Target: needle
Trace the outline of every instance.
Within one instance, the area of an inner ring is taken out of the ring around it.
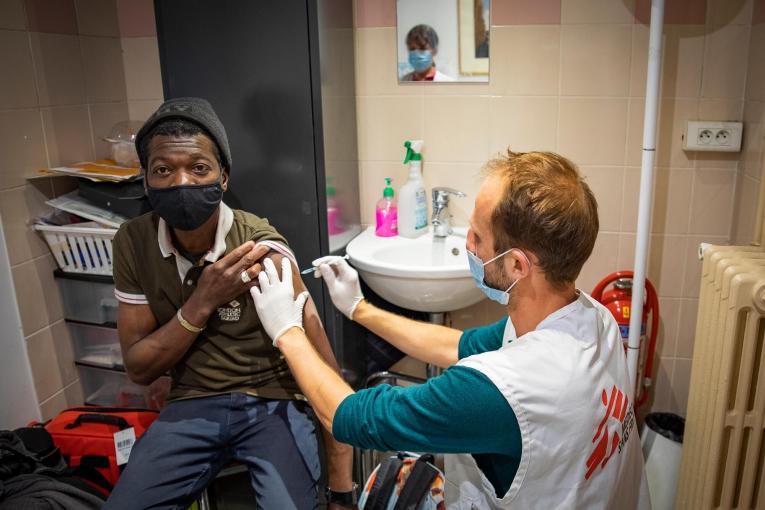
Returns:
[[[300,274],[303,275],[308,274],[314,272],[317,268],[312,266],[312,267],[306,269],[301,271]],[[342,259],[347,260],[349,259],[349,255],[347,253],[346,255],[342,257]]]

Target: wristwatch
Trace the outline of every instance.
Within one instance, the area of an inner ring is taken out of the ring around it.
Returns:
[[[357,504],[357,489],[358,485],[354,482],[352,489],[346,492],[340,492],[334,491],[327,487],[325,491],[325,495],[327,504],[333,503],[351,507]]]

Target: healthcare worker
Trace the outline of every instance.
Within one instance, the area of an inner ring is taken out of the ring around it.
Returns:
[[[354,393],[314,350],[302,330],[301,311],[307,292],[295,298],[289,264],[284,263],[281,279],[272,262],[266,260],[257,286],[251,290],[266,331],[284,355],[296,379],[321,420],[337,440],[368,449],[452,453],[464,455],[447,456],[446,498],[450,508],[506,509],[511,508],[644,509],[650,507],[626,361],[617,325],[607,310],[575,286],[575,280],[593,248],[598,230],[597,203],[572,162],[556,154],[542,152],[511,153],[487,163],[488,175],[477,196],[467,241],[470,267],[477,284],[488,297],[506,306],[508,317],[490,325],[461,332],[451,328],[412,321],[378,309],[363,299],[357,272],[338,257],[314,261],[338,310],[414,357],[448,369],[423,385],[403,388],[383,385]]]

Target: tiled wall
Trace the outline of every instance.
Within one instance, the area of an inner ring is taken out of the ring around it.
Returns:
[[[383,177],[391,176],[400,187],[407,177],[401,144],[407,139],[425,139],[424,176],[427,186],[450,185],[468,193],[468,198],[452,200],[451,208],[458,223],[465,224],[473,206],[482,162],[508,146],[515,150],[555,150],[577,162],[599,201],[601,230],[593,255],[580,276],[577,286],[589,291],[599,279],[616,269],[630,269],[633,263],[641,153],[648,27],[649,0],[492,0],[490,84],[398,84],[396,80],[395,0],[356,0],[356,40],[357,96],[362,222],[372,223],[374,206],[382,189]],[[667,2],[655,196],[648,277],[659,288],[662,321],[654,409],[685,413],[698,297],[699,261],[695,255],[698,242],[728,243],[730,237],[739,154],[683,153],[681,137],[686,119],[742,120],[748,61],[761,65],[765,56],[753,39],[749,58],[753,0],[679,0]],[[501,316],[504,310],[486,302],[452,314],[453,323],[459,327],[485,323]],[[763,94],[762,79],[749,74],[749,82]]]
[[[73,182],[66,178],[27,180],[40,168],[108,156],[108,146],[102,140],[114,123],[138,114],[162,96],[158,78],[158,65],[150,65],[157,71],[150,75],[143,72],[143,62],[157,62],[155,35],[152,55],[151,34],[133,31],[140,23],[129,16],[139,3],[151,6],[151,2],[118,2],[111,0],[0,0],[0,128],[0,209],[23,328],[42,416],[47,419],[66,406],[82,404],[82,395],[72,357],[71,344],[63,317],[59,292],[52,275],[55,264],[46,245],[29,227],[31,219],[48,210],[44,200],[73,189]],[[147,22],[147,16],[139,14],[138,19]],[[153,28],[153,14],[147,23]]]

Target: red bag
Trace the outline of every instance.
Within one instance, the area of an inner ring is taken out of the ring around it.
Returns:
[[[118,467],[117,463],[114,433],[133,427],[136,440],[144,433],[157,417],[159,412],[155,410],[128,408],[92,407],[68,408],[44,426],[51,435],[55,444],[60,450],[70,467],[74,468],[80,475],[99,486],[108,494],[118,479],[124,464]],[[87,476],[88,471],[96,476]],[[93,479],[102,477],[104,480]]]

